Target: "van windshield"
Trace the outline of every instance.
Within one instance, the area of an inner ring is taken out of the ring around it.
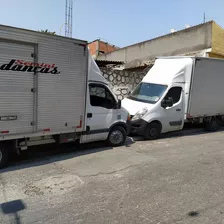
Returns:
[[[142,102],[154,104],[159,100],[165,91],[167,87],[168,86],[158,84],[148,83],[141,82],[131,94],[128,98],[131,99]]]

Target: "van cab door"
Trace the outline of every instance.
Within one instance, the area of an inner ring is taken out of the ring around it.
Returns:
[[[184,122],[184,94],[183,90],[181,86],[172,86],[168,91],[161,103],[161,111],[162,113],[161,120],[163,128],[162,132],[167,132],[180,130],[183,128]]]
[[[87,135],[82,136],[82,143],[87,142],[100,140],[106,140],[109,132],[109,128],[118,120],[121,119],[121,110],[117,109],[116,110],[117,102],[114,96],[109,89],[105,85],[96,83],[93,83],[89,84],[87,101],[86,124]]]

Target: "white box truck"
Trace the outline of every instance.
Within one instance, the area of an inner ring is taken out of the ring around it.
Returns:
[[[11,27],[0,25],[0,167],[6,166],[9,150],[25,150],[30,146],[51,143],[64,143],[74,141],[79,139],[81,143],[96,141],[107,140],[111,145],[116,146],[123,144],[126,138],[128,128],[127,123],[128,113],[125,109],[121,108],[121,101],[118,101],[109,88],[106,80],[105,80],[95,62],[89,54],[87,42],[85,41],[54,35]]]
[[[218,128],[220,123],[223,119],[224,111],[224,60],[207,58],[193,57],[162,57],[156,59],[155,63],[140,83],[127,98],[122,101],[122,106],[130,112],[131,120],[131,132],[144,136],[145,139],[155,139],[159,137],[160,133],[164,133],[181,130],[186,122],[191,122],[204,123],[207,130],[214,131]]]

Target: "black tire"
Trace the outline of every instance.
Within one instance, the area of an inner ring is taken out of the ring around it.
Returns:
[[[224,126],[224,116],[221,116],[219,120],[220,124],[220,126]]]
[[[9,152],[7,148],[0,148],[0,169],[5,167],[6,166],[8,162]],[[2,147],[1,145],[0,147]]]
[[[115,147],[123,145],[126,139],[127,135],[127,133],[123,127],[119,126],[114,126],[116,127],[113,127],[109,133],[107,141],[109,145]]]
[[[151,122],[153,123],[148,124],[146,128],[145,127],[144,138],[146,140],[154,140],[158,138],[159,138],[161,131],[161,126],[160,124],[156,122]]]
[[[216,118],[212,118],[211,121],[209,121],[205,122],[205,130],[210,132],[214,132],[218,130],[220,126],[219,123],[219,122]]]

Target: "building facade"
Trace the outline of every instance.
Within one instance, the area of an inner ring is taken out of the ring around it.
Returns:
[[[109,82],[114,92],[120,100],[128,95],[128,93],[134,89],[154,63],[156,56],[175,56],[179,55],[188,56],[195,56],[219,58],[224,58],[224,29],[213,21],[201,24],[159,37],[153,39],[115,50],[115,51],[96,56],[98,61],[110,61],[110,65],[114,61],[119,61],[124,64],[118,68],[117,66],[101,67],[104,76]]]
[[[98,39],[96,40],[95,40],[89,43],[88,46],[90,51],[90,55],[91,54],[93,58],[97,59],[99,56],[103,54],[112,52],[119,49],[119,48],[114,45],[112,45],[99,39]]]
[[[193,55],[213,57],[224,58],[224,29],[217,24],[213,21],[201,24],[178,31],[159,37],[119,49],[113,52],[108,53],[100,55],[97,59],[101,60],[118,61],[124,61],[126,69],[130,69],[149,65],[157,56],[187,55]]]

